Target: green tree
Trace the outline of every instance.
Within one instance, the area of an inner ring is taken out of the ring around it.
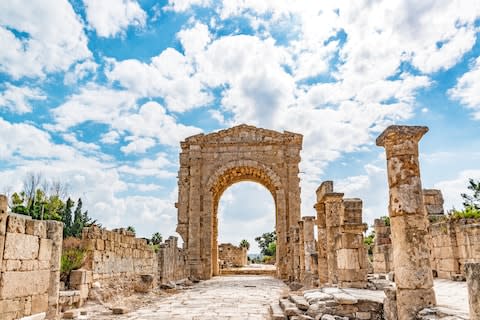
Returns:
[[[464,200],[463,204],[465,209],[470,208],[472,208],[476,210],[480,210],[480,180],[478,181],[474,181],[474,179],[469,179],[469,184],[467,188],[474,193],[471,195],[464,193],[460,194]]]
[[[88,227],[93,225],[96,224],[96,220],[92,220],[88,215],[88,210],[84,212],[82,212],[82,206],[83,206],[81,198],[79,198],[77,202],[77,206],[74,212],[73,224],[71,230],[72,230],[71,235],[72,236],[79,238],[84,227]]]
[[[250,247],[250,243],[245,239],[244,239],[242,240],[241,240],[239,245],[241,246],[239,247],[243,247],[247,249],[248,251]]]
[[[134,233],[135,235],[136,233],[136,231],[134,227],[132,226],[128,226],[126,230]]]
[[[154,245],[158,245],[163,241],[162,236],[159,232],[155,232],[152,236],[151,239],[151,243]]]
[[[72,217],[72,209],[75,203],[70,199],[72,198],[68,198],[64,207],[62,217],[62,222],[64,223],[63,236],[65,238],[71,236],[72,236],[72,231],[73,222]]]
[[[268,232],[261,235],[263,236],[256,237],[255,240],[258,244],[262,254],[266,255],[271,256],[275,255],[275,251],[273,252],[272,253],[272,248],[271,243],[276,243],[276,232],[274,231],[272,232]]]
[[[23,192],[19,192],[21,193],[19,194],[16,192],[14,192],[11,197],[12,208],[11,209],[13,213],[24,214],[28,215],[28,211],[25,205],[25,196]]]

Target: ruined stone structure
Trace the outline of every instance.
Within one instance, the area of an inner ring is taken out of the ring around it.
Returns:
[[[219,255],[220,267],[223,268],[235,267],[239,267],[247,265],[247,249],[244,247],[238,247],[228,243],[224,244],[220,244],[218,249]]]
[[[423,198],[418,157],[418,143],[422,136],[428,131],[428,127],[404,126],[389,126],[376,140],[377,145],[385,147],[387,162],[387,169],[390,199],[389,206],[389,213],[391,225],[395,274],[397,310],[399,319],[414,319],[418,311],[427,306],[435,305],[435,295],[433,289],[433,280],[430,261],[430,250],[427,238],[428,232],[428,225]]]
[[[333,192],[333,181],[324,181],[317,190],[317,204],[314,206],[317,211],[318,241],[318,264],[319,280],[321,284],[338,284],[342,287],[355,287],[360,288],[365,287],[367,278],[368,266],[366,251],[363,241],[363,232],[367,229],[367,225],[362,222],[362,201],[359,199],[343,199],[343,193]]]
[[[314,216],[302,216],[303,226],[303,236],[305,263],[305,273],[304,277],[307,282],[310,282],[318,278],[318,261],[317,244],[314,233],[314,228],[316,221]]]
[[[86,260],[82,269],[92,272],[91,281],[99,283],[101,288],[110,288],[107,290],[98,290],[97,294],[100,294],[104,301],[110,299],[112,295],[122,292],[123,295],[128,295],[134,292],[135,287],[141,280],[141,275],[149,275],[156,278],[157,274],[157,258],[152,248],[146,244],[146,240],[135,238],[133,233],[124,229],[110,231],[93,226],[88,228],[84,228],[82,232],[82,245],[86,250]],[[85,285],[91,286],[92,282]]]
[[[60,278],[60,263],[62,240],[63,224],[55,221],[38,221],[15,215],[7,215],[7,204],[5,196],[0,195],[0,319],[4,320],[15,319],[35,314],[46,314],[49,318],[53,318],[57,315]]]
[[[469,302],[470,319],[480,319],[480,263],[467,263],[465,266],[465,271],[467,279]]]
[[[423,198],[426,212],[429,217],[442,217],[444,214],[444,201],[443,196],[441,190],[435,189],[423,189]]]
[[[393,270],[393,253],[391,241],[391,231],[389,226],[384,219],[374,219],[374,229],[375,235],[373,251],[373,268],[375,273],[387,273]]]
[[[464,267],[468,262],[475,262],[480,263],[480,221],[476,220],[463,219],[459,220],[450,219],[446,219],[441,221],[430,224],[430,231],[432,247],[432,267],[439,278],[452,279],[465,278]]]
[[[158,280],[159,284],[164,284],[184,279],[188,277],[186,267],[186,257],[185,250],[178,247],[177,243],[179,238],[171,236],[162,244],[160,246],[158,254]]]
[[[189,275],[201,279],[207,279],[219,273],[218,258],[218,205],[220,197],[227,188],[236,182],[249,181],[260,183],[270,191],[274,200],[277,238],[277,270],[279,278],[295,280],[299,275],[300,264],[299,251],[292,240],[300,218],[300,200],[299,173],[300,151],[302,147],[302,135],[289,132],[282,133],[243,125],[206,135],[202,134],[190,137],[181,143],[180,164],[178,176],[178,220],[177,231],[181,236],[187,251]]]

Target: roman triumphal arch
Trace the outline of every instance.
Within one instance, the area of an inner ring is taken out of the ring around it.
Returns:
[[[293,239],[295,235],[294,229],[300,219],[300,198],[299,173],[300,151],[302,147],[302,135],[289,132],[282,133],[246,125],[240,125],[235,127],[206,135],[201,134],[190,137],[181,142],[180,165],[178,176],[179,195],[176,205],[178,209],[178,220],[177,231],[183,239],[188,258],[188,266],[190,275],[199,279],[206,279],[218,274],[218,221],[217,212],[219,199],[224,191],[234,183],[242,181],[251,181],[259,183],[266,187],[272,194],[276,209],[277,255],[277,276],[283,279],[295,280],[300,259],[299,249],[295,247]]]

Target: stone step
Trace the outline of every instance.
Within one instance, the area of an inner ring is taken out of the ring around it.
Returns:
[[[293,294],[290,294],[288,298],[289,298],[289,300],[295,304],[297,308],[303,311],[304,311],[308,310],[309,306],[309,304],[306,299],[302,296]]]
[[[286,320],[287,318],[284,313],[282,309],[278,303],[272,303],[269,308],[271,317],[271,320]]]
[[[285,315],[286,315],[289,317],[304,314],[296,307],[297,306],[293,303],[288,299],[280,299],[280,305]]]

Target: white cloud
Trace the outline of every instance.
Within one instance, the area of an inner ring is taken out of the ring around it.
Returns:
[[[480,57],[477,58],[472,66],[471,70],[462,75],[458,80],[457,78],[457,83],[454,88],[450,89],[448,92],[451,98],[458,100],[469,109],[473,110],[473,118],[480,121]]]
[[[31,88],[27,86],[20,87],[13,85],[9,83],[6,83],[4,92],[0,92],[0,108],[5,108],[14,113],[18,113],[20,114],[27,113],[32,111],[31,101],[35,101],[44,100],[47,98],[42,91],[36,88]]]
[[[185,51],[185,55],[193,57],[200,52],[203,51],[206,46],[211,40],[211,36],[209,32],[208,27],[204,24],[198,22],[191,28],[182,30],[177,33],[177,37],[180,41]]]
[[[133,136],[125,138],[125,141],[131,141],[126,146],[122,146],[120,149],[124,154],[141,153],[145,153],[147,150],[155,145],[155,140],[151,138],[140,138]]]
[[[440,181],[434,184],[434,187],[441,190],[443,194],[445,203],[444,207],[446,211],[454,208],[459,209],[463,208],[462,203],[463,201],[461,197],[461,193],[469,193],[469,190],[467,188],[469,179],[480,180],[480,170],[474,169],[469,170],[461,170],[455,178],[446,180]]]
[[[94,0],[83,0],[86,10],[86,14],[89,25],[94,28],[97,34],[101,37],[113,37],[126,31],[126,30],[130,25],[138,27],[142,27],[145,26],[147,16],[144,10],[140,6],[138,2],[134,0],[104,0],[100,1]]]
[[[134,59],[119,61],[112,61],[111,68],[107,73],[107,77],[112,81],[118,81],[122,86],[130,91],[144,97],[162,97],[168,109],[177,112],[183,112],[206,104],[210,102],[212,98],[209,94],[205,92],[202,84],[194,73],[194,69],[187,58],[173,48],[168,48],[159,55],[153,58],[150,64],[146,64]]]
[[[70,85],[74,84],[88,76],[90,74],[94,74],[97,70],[98,66],[97,62],[96,64],[93,60],[87,60],[76,64],[74,68],[70,71],[65,74],[64,79],[64,83],[68,85]]]
[[[103,134],[101,137],[100,141],[105,144],[117,144],[119,141],[120,136],[118,132],[116,131],[110,131],[108,132]]]
[[[211,1],[209,0],[168,0],[168,4],[164,7],[164,10],[170,10],[178,12],[183,12],[188,10],[192,7],[194,6],[205,7],[209,5]]]
[[[67,101],[52,110],[56,123],[54,126],[47,126],[50,128],[60,130],[65,130],[86,121],[94,121],[102,123],[110,123],[115,119],[119,118],[121,114],[130,111],[136,107],[136,96],[130,92],[111,89],[90,83],[80,89],[80,92],[69,97]]]
[[[178,147],[179,141],[189,136],[200,133],[201,129],[192,126],[188,126],[178,123],[175,118],[167,114],[165,108],[156,102],[150,101],[141,106],[137,113],[126,114],[117,118],[111,122],[112,127],[120,131],[127,131],[138,137],[148,137],[155,138],[162,144]]]
[[[0,6],[0,53],[0,72],[4,72],[16,79],[23,77],[42,77],[47,73],[66,70],[75,62],[90,57],[91,53],[87,46],[87,38],[84,33],[82,23],[67,0],[42,1],[37,0],[28,2],[28,6],[21,2],[1,1]],[[14,30],[22,36],[14,34]]]

